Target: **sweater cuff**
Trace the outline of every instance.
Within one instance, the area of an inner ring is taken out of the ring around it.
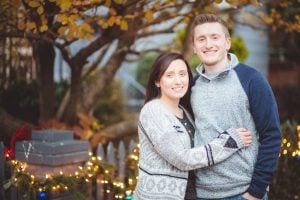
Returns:
[[[262,199],[264,196],[266,192],[266,190],[259,187],[253,185],[253,183],[251,183],[251,184],[247,191],[250,195],[259,199]]]
[[[239,149],[244,147],[244,142],[241,136],[235,128],[230,128],[225,131],[226,132],[234,139],[237,144],[237,146]]]

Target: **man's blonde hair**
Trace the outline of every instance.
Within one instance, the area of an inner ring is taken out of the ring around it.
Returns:
[[[227,24],[223,19],[214,14],[210,14],[206,13],[207,14],[201,14],[195,17],[195,18],[192,24],[191,28],[192,32],[191,30],[192,41],[194,39],[194,35],[195,27],[202,24],[209,23],[218,23],[222,25],[224,32],[226,37],[230,37],[230,36]]]

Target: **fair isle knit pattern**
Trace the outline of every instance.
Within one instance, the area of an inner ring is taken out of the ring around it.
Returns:
[[[164,200],[180,200],[184,199],[187,184],[188,170],[204,167],[218,163],[229,157],[239,149],[243,147],[243,142],[239,134],[233,130],[224,133],[220,132],[212,142],[203,146],[191,149],[190,138],[185,128],[173,113],[172,114],[158,98],[145,104],[141,111],[139,119],[138,130],[140,146],[139,165],[139,177],[134,196],[135,200],[155,200],[159,199]],[[191,118],[187,112],[186,114],[191,121]]]

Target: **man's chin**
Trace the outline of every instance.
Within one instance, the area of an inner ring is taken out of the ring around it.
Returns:
[[[211,67],[209,66],[213,66],[217,63],[214,61],[213,61],[207,60],[209,61],[201,62],[205,65],[203,66]]]

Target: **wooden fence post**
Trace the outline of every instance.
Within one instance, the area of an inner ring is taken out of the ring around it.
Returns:
[[[125,178],[125,167],[126,153],[125,146],[123,141],[120,141],[118,149],[118,177],[119,177],[121,182],[124,182]]]
[[[112,142],[109,142],[108,146],[107,147],[107,162],[111,163],[116,164],[115,154],[115,150]]]
[[[109,142],[108,146],[107,147],[107,162],[112,163],[110,164],[114,164],[114,166],[117,166],[117,163],[115,154],[115,150],[114,146],[112,142]],[[112,191],[112,188],[109,187],[105,192],[105,194],[106,200],[113,200],[114,198],[114,197],[111,191]],[[113,172],[111,172],[113,176],[114,179],[115,173]],[[111,192],[108,192],[109,191]]]
[[[96,184],[96,200],[102,200],[104,199],[103,186],[102,182],[101,182],[102,180],[100,176],[98,176],[96,182],[97,186]],[[97,157],[101,157],[101,162],[104,162],[105,160],[105,155],[104,151],[103,146],[102,144],[98,144],[97,149]]]
[[[130,140],[128,147],[129,148],[125,148],[125,144],[124,141],[120,141],[118,145],[118,149],[115,149],[113,143],[111,142],[107,145],[106,150],[105,152],[102,144],[98,144],[97,149],[97,157],[101,157],[102,161],[103,162],[107,162],[115,165],[116,166],[116,170],[113,175],[115,176],[117,175],[120,180],[120,181],[124,183],[125,179],[126,171],[126,162],[127,156],[133,153],[135,146],[136,148],[136,142],[135,144],[134,140]],[[107,191],[107,190],[111,190],[113,188],[105,188],[104,184],[102,182],[101,177],[97,177],[96,195],[96,200],[113,200],[114,198],[113,194],[108,192]]]
[[[134,142],[135,141],[131,139],[129,143],[129,147],[128,150],[129,148],[128,153],[129,154],[133,153],[134,147],[135,149],[136,143]]]

